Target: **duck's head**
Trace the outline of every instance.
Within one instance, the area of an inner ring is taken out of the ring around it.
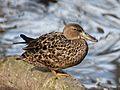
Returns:
[[[64,29],[63,34],[67,39],[72,40],[77,39],[81,39],[88,40],[93,42],[97,42],[98,40],[92,36],[86,33],[80,25],[76,24],[69,24],[65,25]]]

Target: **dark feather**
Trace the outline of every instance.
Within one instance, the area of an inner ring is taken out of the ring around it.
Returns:
[[[24,41],[25,39],[25,41],[27,44],[31,42],[32,40],[36,40],[35,39],[28,37],[23,34],[20,34],[20,36]]]
[[[12,44],[27,44],[25,43],[29,44],[31,41],[35,40],[35,39],[28,37],[23,34],[20,34],[20,37],[24,40],[26,41],[24,42],[15,42]]]
[[[12,44],[26,44],[26,42],[15,42]]]

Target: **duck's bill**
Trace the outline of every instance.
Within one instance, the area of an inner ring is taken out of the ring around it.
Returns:
[[[83,38],[90,41],[94,42],[98,42],[98,40],[92,36],[84,32],[81,34],[83,34]]]

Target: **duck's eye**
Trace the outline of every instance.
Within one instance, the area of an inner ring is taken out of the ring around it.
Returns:
[[[77,30],[75,27],[73,30]]]

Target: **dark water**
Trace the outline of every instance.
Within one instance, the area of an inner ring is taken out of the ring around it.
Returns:
[[[96,86],[96,82],[103,86],[116,87],[120,82],[120,1],[118,0],[48,0],[50,2],[45,2],[46,0],[0,0],[0,57],[11,55],[19,55],[23,52],[22,47],[23,49],[24,45],[12,45],[12,43],[18,41],[22,41],[19,36],[22,33],[32,37],[37,37],[43,34],[53,31],[62,31],[64,26],[64,23],[70,23],[72,22],[80,24],[85,30],[85,31],[89,33],[98,39],[100,41],[97,43],[92,43],[88,42],[89,44],[89,53],[81,64],[71,68],[65,70],[66,72],[71,74],[77,78],[79,78],[82,83],[88,87],[94,87]]]

